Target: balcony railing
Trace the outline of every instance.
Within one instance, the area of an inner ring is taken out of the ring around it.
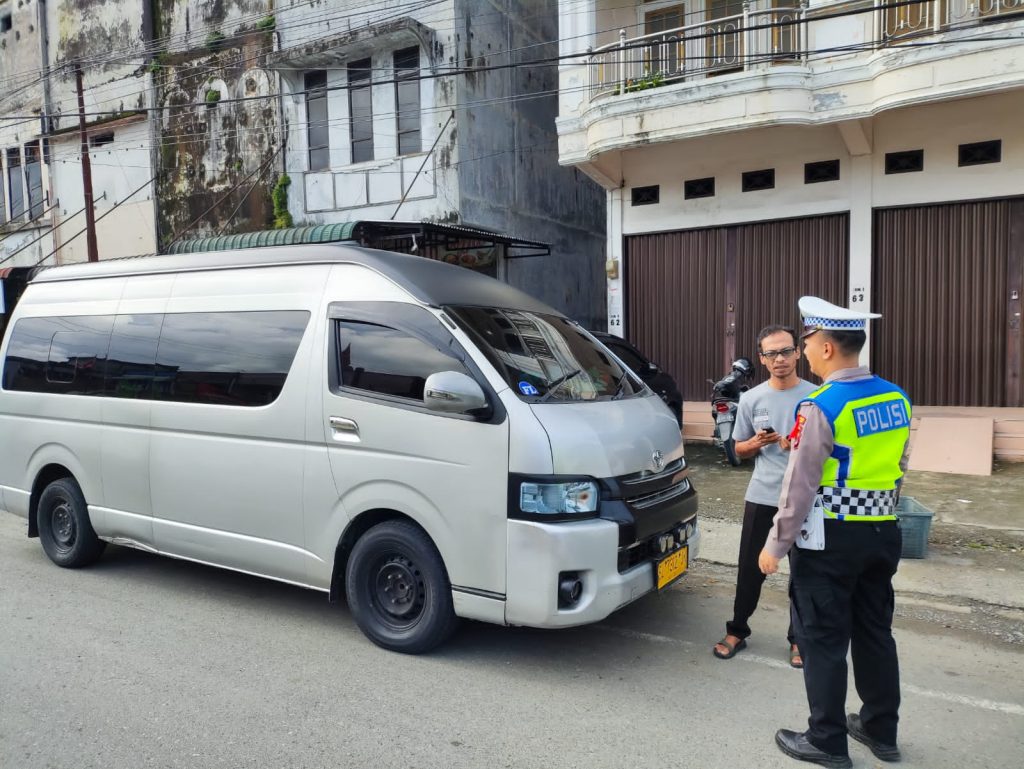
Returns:
[[[631,38],[622,29],[618,42],[602,46],[588,55],[590,97],[643,91],[670,83],[708,78],[724,73],[763,68],[782,62],[801,62],[808,54],[806,6],[754,10],[746,2],[743,13],[699,22],[667,31]],[[1024,20],[1024,0],[927,0],[889,7],[889,0],[876,0],[876,39],[866,42],[867,47],[883,47],[907,37],[936,33],[949,28],[989,22],[1016,14]]]
[[[882,43],[901,38],[939,32],[948,27],[965,25],[973,21],[990,21],[1016,14],[1024,14],[1024,0],[923,0],[920,2],[878,9],[879,38]],[[876,0],[876,5],[886,5],[880,0]]]
[[[625,30],[621,30],[619,42],[596,49],[589,57],[591,96],[609,93],[627,93],[644,90],[671,82],[702,78],[774,63],[801,60],[806,52],[804,7],[745,10],[743,13],[699,22],[675,29],[628,39]]]

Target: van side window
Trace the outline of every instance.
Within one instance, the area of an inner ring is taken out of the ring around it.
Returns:
[[[245,406],[262,406],[272,403],[281,392],[310,316],[309,311],[254,311],[248,312],[186,313],[166,314],[160,331],[153,384],[153,399],[184,402]]]
[[[177,401],[252,407],[271,404],[282,390],[309,319],[309,311],[234,312],[118,315],[20,319],[13,330],[3,371],[3,389],[21,391]]]
[[[152,398],[159,335],[164,316],[159,314],[120,315],[116,318],[111,336],[104,387],[104,396],[133,399],[145,399]]]
[[[4,367],[3,389],[21,391],[89,395],[101,394],[113,316],[73,316],[57,318],[25,318],[18,321],[13,330]]]
[[[336,324],[337,346],[339,353],[340,378],[343,386],[385,395],[422,401],[426,379],[432,374],[444,371],[455,371],[471,375],[464,365],[454,356],[444,353],[416,337],[386,326],[364,322],[337,320]]]

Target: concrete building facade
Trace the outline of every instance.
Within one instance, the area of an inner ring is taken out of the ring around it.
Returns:
[[[1024,6],[1017,0],[931,0],[908,4],[831,0],[752,2],[638,2],[627,8],[611,0],[561,1],[559,159],[601,183],[607,196],[608,310],[610,331],[628,336],[677,376],[689,401],[706,400],[707,380],[724,374],[733,355],[755,356],[755,331],[768,322],[797,323],[796,297],[817,293],[839,304],[881,312],[885,317],[865,356],[879,372],[903,383],[917,404],[948,407],[1023,407],[1021,297],[1024,256],[1024,114]]]

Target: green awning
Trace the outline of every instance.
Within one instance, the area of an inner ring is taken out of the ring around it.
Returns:
[[[353,240],[355,231],[360,221],[333,224],[260,231],[177,241],[167,250],[168,254],[197,253],[261,247],[346,241]]]
[[[526,256],[541,256],[550,254],[550,246],[543,242],[528,240],[468,226],[427,222],[408,222],[358,220],[342,223],[260,231],[177,241],[166,250],[168,254],[198,253],[263,247],[348,241],[372,248],[409,252],[435,245],[456,251],[476,248],[478,244],[505,245],[505,258],[520,258]],[[419,238],[411,241],[411,250],[398,241]],[[512,248],[527,253],[511,253]]]

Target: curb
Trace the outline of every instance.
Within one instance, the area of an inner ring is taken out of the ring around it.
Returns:
[[[893,582],[894,590],[901,598],[910,602],[926,597],[944,601],[975,603],[1010,609],[1024,609],[1024,570],[986,567],[971,557],[933,554],[925,559],[902,559]],[[702,518],[700,522],[702,541],[699,559],[716,564],[736,568],[741,524],[727,520]],[[784,559],[779,564],[779,574],[789,575],[788,561]]]

